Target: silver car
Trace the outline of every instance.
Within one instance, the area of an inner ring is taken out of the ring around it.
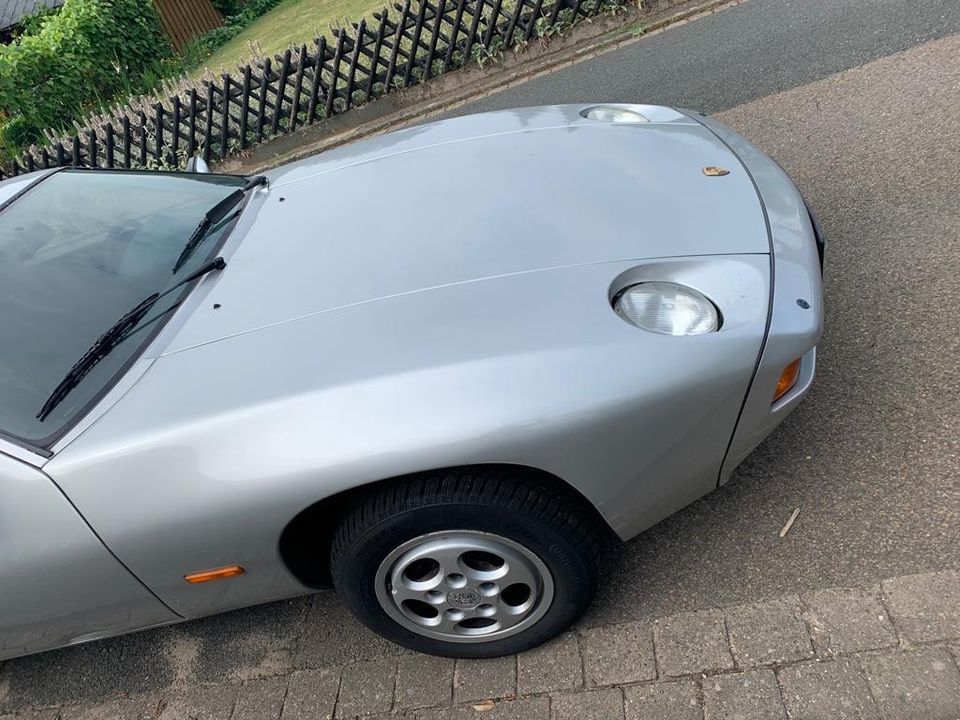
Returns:
[[[567,627],[589,604],[596,580],[595,562],[608,536],[628,539],[721,484],[752,449],[798,404],[811,385],[822,322],[821,240],[800,193],[776,164],[731,130],[695,113],[645,105],[572,105],[506,111],[418,126],[344,147],[257,177],[71,169],[41,171],[0,185],[0,659],[302,594],[332,584],[355,614],[376,632],[410,649],[456,657],[494,657],[535,646]]]

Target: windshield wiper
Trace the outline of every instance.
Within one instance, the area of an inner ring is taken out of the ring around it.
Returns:
[[[186,262],[200,244],[211,227],[226,217],[233,208],[243,200],[245,194],[242,189],[237,189],[212,207],[204,216],[185,244],[173,267],[172,272],[176,273]]]
[[[249,190],[268,183],[267,176],[259,175],[249,179],[243,187],[236,190],[212,207],[204,216],[185,244],[171,272],[176,273],[185,263],[197,248],[211,228],[225,218],[235,206],[241,202]]]
[[[163,292],[149,295],[128,311],[115,323],[98,337],[86,352],[72,367],[48,397],[36,416],[42,422],[50,414],[97,364],[130,335],[146,314],[159,300],[186,284],[216,270],[221,270],[227,266],[223,257],[217,257],[204,265]]]

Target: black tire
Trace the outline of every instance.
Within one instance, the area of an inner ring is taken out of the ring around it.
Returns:
[[[417,476],[385,486],[380,491],[365,497],[345,515],[335,534],[331,555],[334,585],[354,614],[369,628],[397,644],[424,653],[449,657],[484,658],[513,654],[541,644],[563,631],[583,613],[593,596],[596,583],[596,562],[605,531],[590,510],[585,510],[579,497],[543,482],[523,469],[480,469],[460,468]],[[399,546],[423,534],[450,530],[468,530],[498,535],[521,545],[538,557],[549,570],[554,586],[554,597],[544,615],[517,634],[484,642],[458,643],[422,635],[401,625],[386,612],[377,597],[375,584],[376,572],[385,558]]]

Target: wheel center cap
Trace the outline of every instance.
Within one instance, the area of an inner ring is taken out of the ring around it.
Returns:
[[[464,610],[472,609],[479,605],[481,601],[481,597],[478,591],[468,588],[464,588],[451,591],[447,596],[447,603],[453,607]]]

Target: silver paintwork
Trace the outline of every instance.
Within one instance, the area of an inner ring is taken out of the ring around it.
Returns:
[[[639,107],[651,123],[613,126],[580,117],[581,105],[496,112],[416,127],[338,149],[272,172],[270,188],[257,191],[225,246],[226,271],[204,278],[133,368],[46,457],[0,440],[0,450],[39,484],[55,482],[102,541],[82,559],[112,565],[121,586],[150,588],[145,599],[126,589],[118,601],[136,609],[120,627],[101,619],[96,603],[117,607],[111,582],[89,585],[88,606],[74,614],[78,589],[58,583],[63,545],[49,549],[50,522],[0,523],[0,542],[26,553],[38,585],[12,585],[9,563],[0,571],[0,657],[43,649],[86,637],[202,615],[308,592],[278,557],[278,537],[296,513],[335,493],[403,474],[464,464],[513,463],[552,473],[583,494],[622,538],[630,537],[711,490],[798,403],[809,387],[822,320],[820,275],[809,222],[794,184],[752,146],[712,121],[664,108]],[[646,279],[688,284],[711,299],[724,313],[720,332],[674,338],[641,331],[617,318],[608,301],[621,288]],[[784,364],[803,355],[802,382],[771,408],[772,387]],[[188,586],[184,573],[237,563],[248,573],[228,581]],[[43,520],[56,495],[9,495]],[[33,636],[22,633],[41,588],[49,612]],[[708,179],[700,170],[710,164],[731,169],[729,176]],[[1,465],[0,484],[23,483]],[[452,182],[444,168],[463,168],[462,182]],[[802,295],[812,307],[803,311],[794,301]]]
[[[0,182],[0,204],[3,204],[13,199],[19,193],[28,189],[30,185],[52,171],[41,171],[28,173]]]
[[[205,160],[200,155],[194,155],[188,161],[186,167],[186,172],[205,173],[210,173],[211,169]]]
[[[468,530],[424,534],[403,544],[385,558],[374,579],[378,600],[386,612],[403,627],[424,636],[459,643],[472,643],[498,640],[519,633],[532,625],[546,613],[554,596],[553,578],[544,563],[526,547],[505,537]],[[473,559],[478,554],[491,562],[482,566]],[[411,602],[422,603],[423,612],[410,607]],[[417,573],[411,577],[410,568],[417,568]],[[470,627],[470,623],[480,623],[483,627]]]
[[[101,636],[112,635],[181,619],[167,608],[117,562],[50,479],[40,471],[0,453],[0,597],[0,657],[11,657],[44,648],[69,644],[91,635]]]
[[[727,481],[735,468],[797,406],[812,385],[816,360],[816,345],[823,326],[822,278],[819,272],[810,271],[820,263],[816,247],[809,239],[814,235],[811,221],[802,197],[786,174],[776,163],[743,137],[710,118],[697,117],[735,151],[752,176],[764,206],[771,233],[772,252],[771,259],[775,280],[770,306],[770,336],[764,346],[750,392],[744,403],[742,415],[720,474],[721,485]],[[771,407],[767,399],[772,397],[782,369],[796,357],[802,357],[800,375],[795,388]],[[797,300],[805,300],[810,307],[803,308]]]

